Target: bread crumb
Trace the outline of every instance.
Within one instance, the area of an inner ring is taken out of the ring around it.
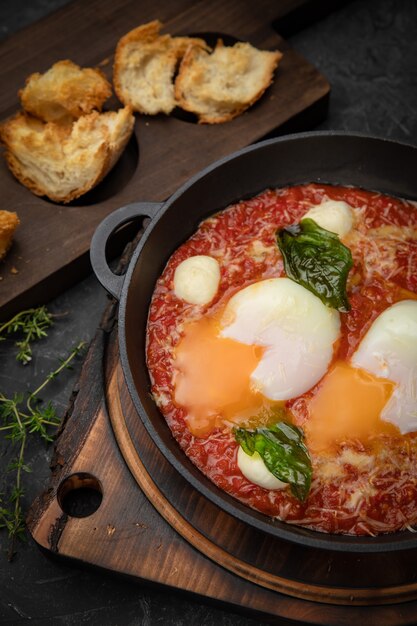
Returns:
[[[107,57],[101,61],[100,62],[98,65],[100,67],[104,67],[110,64],[111,58],[109,57]]]
[[[116,529],[113,525],[109,524],[107,526],[107,533],[110,537],[115,533]]]

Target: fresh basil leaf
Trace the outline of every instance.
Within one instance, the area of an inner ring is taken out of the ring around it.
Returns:
[[[291,491],[296,498],[302,501],[306,500],[311,484],[312,470],[311,461],[306,447],[303,440],[303,432],[295,426],[284,422],[279,422],[269,427],[261,427],[252,431],[242,428],[235,429],[234,433],[236,440],[247,454],[252,456],[254,452],[258,452],[268,470],[277,478],[282,481],[290,484]]]
[[[350,304],[348,300],[346,290],[347,276],[353,264],[352,256],[349,248],[340,241],[338,235],[320,227],[315,221],[309,218],[305,218],[298,224],[287,227],[277,232],[277,241],[284,260],[284,267],[288,277],[308,289],[321,299],[323,303],[345,313],[350,310]]]

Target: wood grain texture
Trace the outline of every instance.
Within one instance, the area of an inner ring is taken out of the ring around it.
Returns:
[[[212,162],[281,128],[288,130],[291,121],[303,128],[325,118],[330,87],[324,77],[281,38],[270,25],[274,19],[301,1],[286,1],[282,6],[270,0],[254,3],[236,0],[214,0],[210,3],[179,0],[170,3],[162,0],[137,3],[133,0],[93,0],[87,3],[77,0],[18,33],[0,45],[0,120],[18,110],[17,92],[31,72],[45,70],[58,60],[68,58],[83,66],[93,66],[102,63],[103,70],[111,80],[113,52],[119,37],[137,25],[157,17],[164,22],[166,32],[173,34],[214,33],[230,35],[266,49],[280,49],[284,54],[273,84],[258,103],[243,115],[226,124],[206,126],[185,121],[179,115],[147,117],[137,116],[133,138],[118,164],[99,186],[70,206],[57,205],[44,198],[38,198],[15,180],[7,168],[3,158],[0,162],[0,185],[2,189],[2,209],[17,211],[21,219],[15,242],[7,258],[0,266],[0,317],[5,318],[23,307],[48,301],[62,290],[80,279],[90,268],[88,254],[91,237],[98,223],[113,210],[133,201],[160,201],[165,199],[192,175]],[[120,105],[114,97],[108,104],[111,109]]]
[[[160,584],[232,606],[236,610],[257,614],[281,624],[283,619],[306,624],[351,625],[355,620],[362,625],[400,626],[414,623],[417,610],[416,550],[382,554],[347,554],[312,549],[268,537],[226,514],[194,490],[167,462],[151,441],[134,409],[125,385],[118,358],[116,306],[112,305],[107,311],[100,330],[90,348],[65,426],[56,446],[49,486],[33,505],[28,520],[29,529],[35,541],[48,552],[148,582]],[[60,489],[67,477],[88,472],[100,482],[103,494],[101,506],[91,515],[81,518],[68,516],[60,506]]]

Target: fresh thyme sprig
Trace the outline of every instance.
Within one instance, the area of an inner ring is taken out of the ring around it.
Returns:
[[[9,561],[13,559],[15,540],[24,537],[25,524],[21,501],[24,493],[22,476],[24,472],[31,472],[30,468],[25,462],[25,454],[28,437],[36,434],[48,443],[52,441],[51,429],[57,428],[60,424],[60,419],[50,402],[43,407],[39,395],[51,381],[57,377],[63,370],[70,367],[73,360],[86,344],[82,340],[60,364],[55,370],[50,373],[38,387],[27,395],[26,402],[23,394],[16,394],[10,399],[0,392],[0,433],[5,433],[5,437],[11,440],[12,444],[17,446],[17,456],[8,466],[7,471],[15,473],[14,485],[6,500],[4,493],[0,498],[0,529],[7,529],[10,542],[8,553]]]
[[[25,365],[32,359],[32,354],[31,343],[36,340],[46,337],[47,334],[46,329],[53,324],[53,316],[44,305],[40,307],[28,309],[20,312],[8,321],[0,325],[0,341],[6,339],[7,335],[18,333],[24,334],[22,340],[16,342],[15,344],[18,349],[16,359]]]

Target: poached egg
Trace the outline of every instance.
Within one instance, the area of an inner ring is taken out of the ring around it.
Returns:
[[[175,351],[175,402],[187,409],[189,428],[194,435],[203,435],[217,426],[243,423],[267,408],[282,404],[288,399],[296,397],[307,391],[323,377],[333,356],[333,346],[339,336],[340,320],[338,312],[326,306],[312,293],[287,277],[259,281],[244,288],[231,297],[225,308],[212,317],[203,317],[186,325],[183,336]]]

